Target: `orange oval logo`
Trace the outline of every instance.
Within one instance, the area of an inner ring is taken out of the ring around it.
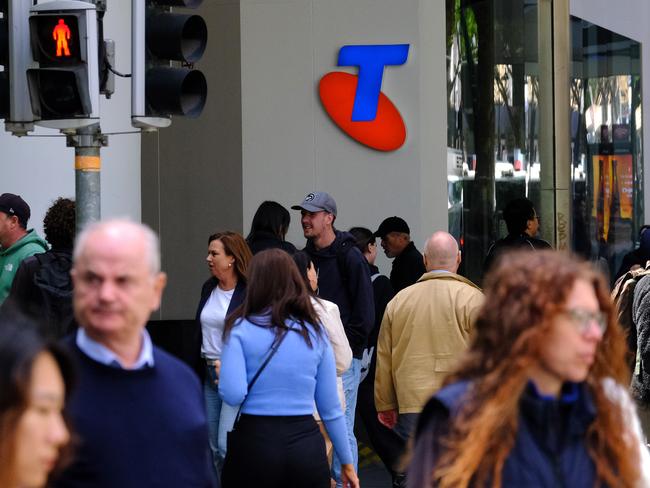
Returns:
[[[358,142],[379,151],[393,151],[399,148],[404,144],[406,137],[406,128],[400,113],[387,96],[380,92],[378,102],[376,119],[369,121],[352,121],[352,114],[358,79],[357,75],[341,72],[330,72],[322,77],[319,83],[319,96],[322,104],[329,116],[342,131]]]

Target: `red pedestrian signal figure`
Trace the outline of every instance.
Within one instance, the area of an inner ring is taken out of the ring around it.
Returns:
[[[52,35],[57,44],[56,51],[56,57],[67,56],[71,55],[69,48],[68,41],[71,37],[71,33],[69,27],[65,24],[64,19],[59,19],[57,24],[53,30]]]

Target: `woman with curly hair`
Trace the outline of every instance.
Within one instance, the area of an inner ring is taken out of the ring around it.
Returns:
[[[422,412],[416,432],[413,454],[407,478],[409,487],[519,487],[528,486],[541,487],[648,486],[641,476],[649,453],[642,447],[638,420],[626,390],[630,380],[624,357],[626,345],[612,306],[605,280],[588,265],[569,255],[552,251],[516,252],[505,256],[487,277],[485,284],[485,303],[476,322],[476,335],[469,351]]]

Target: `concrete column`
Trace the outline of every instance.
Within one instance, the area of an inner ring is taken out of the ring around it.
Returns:
[[[571,174],[569,105],[570,27],[569,0],[539,0],[538,15],[538,41],[540,97],[539,101],[540,123],[539,149],[540,157],[542,236],[550,240],[557,249],[570,249],[571,229]]]

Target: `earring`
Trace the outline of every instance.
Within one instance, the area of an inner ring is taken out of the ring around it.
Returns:
[[[232,267],[232,263],[228,263],[228,267]]]

